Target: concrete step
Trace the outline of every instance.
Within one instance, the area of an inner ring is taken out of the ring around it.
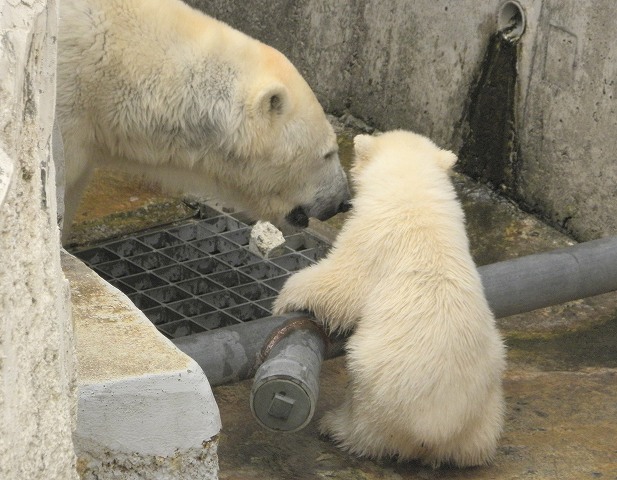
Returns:
[[[212,480],[217,479],[218,463],[217,453],[218,437],[221,426],[219,411],[207,378],[199,366],[158,332],[154,326],[127,298],[72,255],[65,252],[61,255],[63,271],[70,282],[77,364],[78,411],[74,440],[78,458],[78,469],[82,479],[169,479],[196,478]]]

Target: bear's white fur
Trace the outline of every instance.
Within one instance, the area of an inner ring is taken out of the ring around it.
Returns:
[[[346,399],[339,408],[326,414],[321,422],[322,432],[332,437],[341,447],[359,455],[373,457],[398,456],[399,460],[416,459],[433,466],[448,463],[463,467],[486,464],[494,457],[503,422],[504,406],[501,379],[505,361],[504,347],[485,297],[480,278],[470,254],[464,223],[464,215],[447,173],[456,160],[454,153],[441,150],[426,138],[410,132],[394,131],[375,137],[360,135],[355,138],[355,162],[350,175],[357,191],[352,212],[327,257],[317,264],[295,274],[288,280],[275,303],[275,313],[309,310],[330,330],[353,331],[347,345],[347,364],[351,380]]]
[[[339,161],[335,134],[313,92],[292,64],[279,52],[186,5],[179,0],[60,0],[57,94],[57,116],[64,143],[66,159],[66,201],[65,224],[70,223],[82,192],[95,166],[108,166],[125,169],[151,178],[174,190],[213,196],[253,213],[256,217],[278,223],[292,211],[289,221],[304,226],[310,216],[324,219],[336,213],[349,196],[346,178]]]

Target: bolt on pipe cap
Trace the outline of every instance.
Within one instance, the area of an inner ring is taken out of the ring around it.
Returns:
[[[311,399],[311,393],[302,386],[288,378],[281,376],[275,378],[271,377],[264,381],[254,383],[250,404],[253,415],[262,426],[273,431],[295,432],[305,427],[311,419],[314,413],[316,399]]]

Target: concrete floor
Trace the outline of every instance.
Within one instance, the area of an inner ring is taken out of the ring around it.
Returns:
[[[596,297],[502,319],[498,323],[508,346],[508,368],[504,380],[507,403],[507,422],[495,463],[488,467],[461,470],[444,468],[435,470],[414,464],[358,459],[338,450],[329,440],[318,437],[315,420],[342,399],[347,381],[344,357],[326,361],[322,369],[320,398],[314,420],[302,431],[290,435],[264,431],[252,418],[249,407],[250,380],[213,389],[224,421],[219,446],[220,478],[224,480],[381,479],[617,479],[617,292]],[[571,240],[464,177],[456,176],[455,181],[467,214],[468,228],[474,256],[479,265],[570,245]],[[74,242],[88,243],[107,236],[191,215],[192,210],[179,199],[167,197],[156,189],[108,172],[99,172],[81,208]],[[326,224],[311,224],[322,233],[333,237],[343,219],[338,218]],[[348,155],[349,141],[343,131],[341,149],[344,156]],[[119,206],[125,212],[114,214]]]

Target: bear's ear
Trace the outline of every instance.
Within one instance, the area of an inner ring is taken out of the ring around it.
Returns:
[[[439,150],[436,156],[436,163],[442,168],[446,171],[450,170],[454,166],[457,161],[457,156],[453,152],[446,150]]]
[[[286,87],[279,83],[272,83],[259,90],[255,98],[254,105],[255,110],[265,116],[280,115],[286,112],[289,108],[290,104],[288,91]]]
[[[363,163],[368,160],[370,150],[374,142],[374,138],[369,135],[362,134],[360,135],[356,135],[353,140],[355,157],[354,162],[357,165]]]

